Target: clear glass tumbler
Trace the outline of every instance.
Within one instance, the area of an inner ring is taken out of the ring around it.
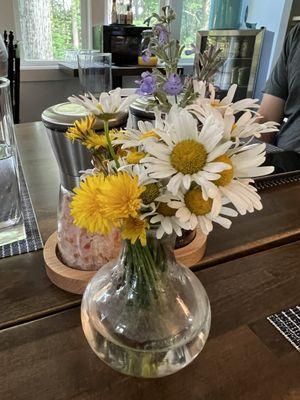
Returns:
[[[84,92],[89,92],[97,97],[103,92],[107,92],[111,90],[112,83],[111,78],[111,53],[101,53],[97,51],[93,50],[88,50],[86,51],[80,51],[77,58],[78,62],[79,77],[81,86]]]
[[[9,82],[6,78],[0,78],[0,246],[20,240],[25,238],[25,233],[21,208],[17,153],[15,139],[13,119],[12,115]]]

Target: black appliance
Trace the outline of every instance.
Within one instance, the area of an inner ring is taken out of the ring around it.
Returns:
[[[117,65],[138,65],[138,59],[142,37],[142,32],[150,27],[144,26],[144,27],[129,25],[125,25],[113,24],[111,25],[105,25],[102,27],[103,49],[104,52],[112,53],[112,62]]]

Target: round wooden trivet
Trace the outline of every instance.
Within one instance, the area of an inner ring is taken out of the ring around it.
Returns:
[[[57,256],[57,234],[55,231],[46,242],[43,253],[45,262],[45,266],[48,277],[58,287],[69,292],[82,295],[87,285],[97,271],[84,271],[75,269],[67,266],[61,262]],[[196,236],[192,242],[183,248],[177,249],[175,251],[176,258],[179,262],[187,267],[191,267],[199,262],[203,258],[206,248],[206,241],[207,237],[198,230]]]

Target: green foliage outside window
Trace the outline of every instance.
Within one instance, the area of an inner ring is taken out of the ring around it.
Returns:
[[[149,17],[152,13],[160,11],[159,10],[159,1],[157,0],[133,0],[133,8],[134,20],[134,24],[140,26],[145,25],[144,23],[145,19]]]
[[[80,5],[80,0],[63,1],[61,0],[50,0],[51,8],[51,26],[53,50],[53,59],[63,59],[66,50],[79,49],[81,48],[81,28]]]
[[[47,60],[60,59],[64,58],[65,51],[71,49],[80,49],[82,45],[81,31],[80,0],[18,0],[23,49],[25,60]]]
[[[210,8],[210,0],[183,0],[183,9],[181,25],[181,43],[186,45],[188,48],[192,43],[195,44],[196,42],[196,37],[197,31],[207,29],[208,27],[209,16]]]

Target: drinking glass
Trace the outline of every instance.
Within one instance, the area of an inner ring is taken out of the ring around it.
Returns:
[[[70,49],[69,49],[65,51],[64,60],[65,62],[72,63],[77,63],[78,50]]]
[[[0,246],[20,240],[25,238],[25,233],[21,208],[20,190],[19,186],[18,165],[17,154],[11,105],[9,86],[9,80],[5,78],[0,78]]]
[[[86,51],[80,51],[77,58],[78,62],[79,77],[81,86],[84,92],[89,92],[97,97],[102,92],[107,92],[111,90],[111,53],[101,53],[97,51],[93,50],[88,50]]]

